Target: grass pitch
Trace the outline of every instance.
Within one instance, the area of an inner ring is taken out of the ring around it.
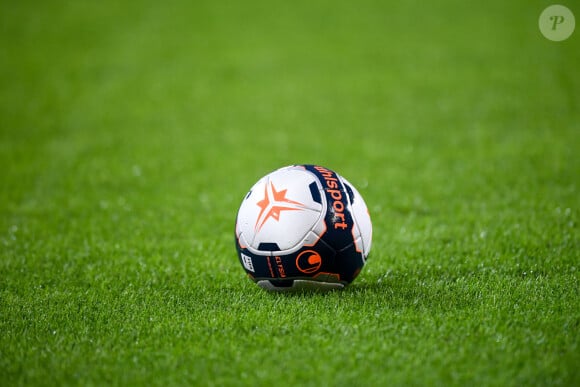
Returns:
[[[2,385],[568,385],[580,385],[579,203],[580,139],[580,34],[558,43],[546,40],[538,31],[538,17],[548,3],[537,1],[438,2],[242,2],[4,2],[0,6],[0,377]],[[265,293],[245,277],[234,250],[233,231],[236,210],[248,188],[261,176],[282,165],[313,162],[332,168],[350,180],[363,194],[373,217],[374,239],[370,259],[357,280],[342,292],[288,296]],[[564,2],[580,19],[580,7]]]

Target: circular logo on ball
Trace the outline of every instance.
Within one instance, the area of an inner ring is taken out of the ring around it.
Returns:
[[[320,255],[316,251],[310,250],[305,250],[299,254],[296,260],[296,265],[298,269],[303,273],[307,274],[311,274],[319,270],[322,264],[322,259]]]
[[[553,41],[562,41],[568,39],[572,34],[575,28],[575,19],[574,15],[570,9],[561,5],[552,5],[544,9],[539,18],[539,28],[544,37]]]

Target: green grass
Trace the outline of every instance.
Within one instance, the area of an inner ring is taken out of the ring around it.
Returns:
[[[337,1],[257,2],[34,2],[0,2],[0,380],[2,385],[503,385],[580,385],[579,199],[580,167],[580,31],[558,44],[542,38],[536,22],[547,1],[427,2]],[[336,170],[358,187],[370,208],[374,229],[373,250],[365,268],[353,284],[341,292],[289,296],[265,293],[246,278],[236,257],[233,238],[235,212],[248,188],[261,176],[282,165],[314,162]],[[580,7],[564,1],[580,19]]]

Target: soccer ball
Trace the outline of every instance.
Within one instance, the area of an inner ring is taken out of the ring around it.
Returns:
[[[288,291],[302,289],[340,289],[353,281],[364,265],[371,247],[372,231],[370,216],[362,196],[346,179],[329,169],[314,165],[294,165],[279,169],[263,177],[252,187],[243,200],[237,214],[235,230],[236,244],[239,259],[248,276],[262,288],[275,291]]]

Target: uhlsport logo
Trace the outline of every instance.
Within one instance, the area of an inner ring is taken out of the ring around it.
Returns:
[[[264,191],[264,198],[257,203],[258,207],[260,207],[260,212],[255,224],[255,231],[258,232],[270,218],[279,221],[281,211],[291,211],[302,210],[306,208],[302,203],[286,198],[287,189],[285,189],[278,191],[271,181],[270,184],[266,184]]]
[[[561,5],[552,5],[544,9],[539,18],[539,28],[544,37],[553,41],[562,41],[568,39],[572,34],[575,28],[575,19],[574,15],[570,9]]]
[[[302,273],[309,274],[315,273],[318,269],[319,270],[322,264],[322,259],[318,252],[311,250],[305,250],[299,254],[296,260],[296,266]]]

